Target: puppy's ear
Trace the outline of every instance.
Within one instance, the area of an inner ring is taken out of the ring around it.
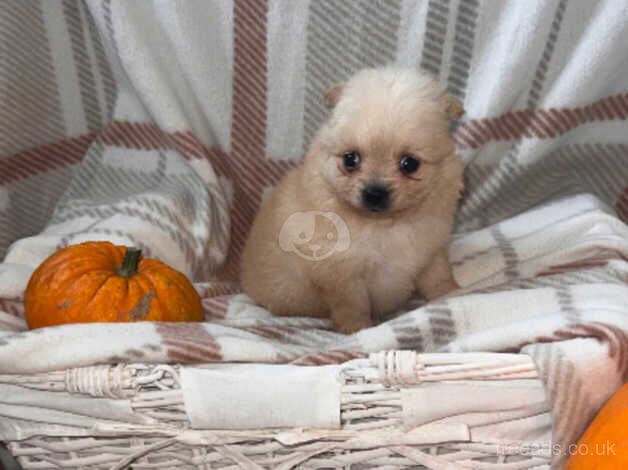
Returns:
[[[444,105],[447,118],[452,121],[458,119],[464,115],[465,111],[461,102],[456,98],[448,94],[443,94],[442,101]]]
[[[328,106],[333,107],[337,103],[344,88],[344,83],[340,83],[332,86],[328,89],[324,95],[324,100]]]

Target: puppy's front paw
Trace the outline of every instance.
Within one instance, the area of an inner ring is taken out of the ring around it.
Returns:
[[[354,281],[350,284],[348,282],[339,282],[329,281],[322,291],[324,302],[328,307],[330,312],[330,318],[336,331],[341,333],[348,334],[354,333],[362,329],[372,326],[369,297],[366,286],[363,282]]]
[[[369,318],[363,318],[355,317],[349,318],[341,316],[336,316],[332,316],[333,320],[334,330],[340,333],[347,334],[352,334],[360,330],[371,327],[372,323]]]
[[[430,301],[441,298],[446,297],[453,292],[461,288],[459,286],[453,279],[447,279],[438,284],[434,285],[429,291],[425,290],[424,294],[427,300]]]
[[[447,252],[443,250],[436,254],[432,261],[418,276],[416,287],[420,294],[429,301],[442,297],[460,288],[453,276],[449,264]]]

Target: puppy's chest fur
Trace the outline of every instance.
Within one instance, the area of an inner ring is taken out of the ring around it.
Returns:
[[[415,228],[409,223],[398,224],[388,226],[379,224],[371,226],[366,224],[357,226],[349,223],[349,229],[351,236],[351,243],[347,255],[355,264],[360,265],[360,270],[366,270],[366,272],[375,272],[386,266],[394,266],[405,271],[414,271],[421,257],[417,249],[420,244],[418,235]]]
[[[340,255],[345,269],[349,268],[353,276],[346,281],[365,282],[369,296],[373,315],[387,313],[412,295],[415,288],[415,281],[422,268],[428,263],[431,250],[421,241],[420,230],[420,223],[396,223],[390,226],[383,224],[348,224],[352,243],[347,251]]]

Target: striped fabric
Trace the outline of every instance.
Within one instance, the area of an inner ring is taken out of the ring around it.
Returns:
[[[504,2],[481,0],[306,1],[268,0],[133,2],[121,0],[5,0],[0,7],[0,174],[0,360],[0,373],[26,373],[103,362],[205,362],[228,361],[285,362],[312,365],[342,362],[378,350],[403,348],[421,351],[522,351],[531,355],[541,371],[553,409],[555,443],[563,450],[575,440],[607,397],[628,378],[628,86],[625,45],[628,41],[628,5],[620,0]],[[239,254],[262,195],[296,164],[328,111],[320,99],[325,89],[364,67],[392,63],[420,68],[434,75],[465,104],[466,114],[453,133],[466,169],[466,188],[449,257],[462,290],[448,299],[426,305],[416,300],[383,324],[347,337],[332,332],[325,321],[305,318],[277,318],[251,303],[237,288]],[[165,324],[75,325],[26,333],[21,298],[30,273],[47,255],[66,245],[96,238],[141,247],[148,256],[160,258],[193,278],[202,297],[207,323],[175,326]],[[566,455],[556,452],[557,467]]]

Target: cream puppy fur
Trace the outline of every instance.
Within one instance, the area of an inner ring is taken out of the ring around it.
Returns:
[[[379,68],[361,70],[345,84],[332,87],[325,97],[334,109],[315,137],[301,165],[287,174],[263,202],[253,225],[243,253],[241,275],[242,286],[253,300],[274,314],[330,317],[338,331],[348,333],[367,327],[405,302],[416,292],[429,299],[437,298],[457,288],[449,266],[447,249],[458,199],[462,186],[462,165],[455,153],[449,130],[450,121],[463,114],[462,106],[434,80],[412,69]]]

